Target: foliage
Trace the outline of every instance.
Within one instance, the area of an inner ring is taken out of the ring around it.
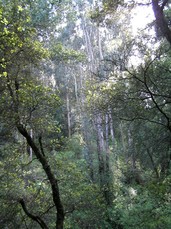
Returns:
[[[156,184],[155,182],[152,184],[148,184],[146,188],[142,188],[136,187],[136,189],[131,188],[132,193],[130,197],[124,197],[124,199],[120,199],[116,200],[116,207],[119,203],[123,206],[119,207],[119,209],[115,208],[115,212],[119,210],[120,214],[121,214],[120,219],[125,228],[161,228],[165,227],[166,228],[170,228],[170,202],[169,192],[170,186],[167,182],[167,184],[160,183]]]
[[[85,58],[84,54],[82,54],[77,51],[70,49],[65,48],[61,43],[57,43],[59,44],[55,44],[53,45],[52,43],[51,54],[51,59],[59,62],[61,61],[65,62],[69,62],[73,60],[76,61],[80,62],[84,60]]]
[[[95,5],[90,1],[51,1],[40,0],[30,1],[6,1],[0,0],[0,139],[0,177],[1,181],[0,202],[2,209],[0,215],[0,223],[2,228],[46,228],[90,229],[105,228],[128,229],[135,228],[139,229],[171,228],[170,187],[170,160],[171,150],[170,146],[171,132],[171,89],[170,67],[171,59],[170,48],[164,40],[159,40],[154,34],[142,32],[138,36],[133,38],[131,27],[126,19],[135,2],[134,0],[124,5],[124,1],[102,1]],[[169,18],[169,4],[164,15]]]

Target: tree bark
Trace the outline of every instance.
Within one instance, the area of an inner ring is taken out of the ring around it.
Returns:
[[[164,15],[163,10],[165,6],[168,2],[168,0],[163,0],[163,3],[160,7],[159,2],[159,0],[152,0],[152,4],[153,10],[157,25],[160,29],[162,34],[167,40],[171,45],[171,30],[170,30],[167,22]]]

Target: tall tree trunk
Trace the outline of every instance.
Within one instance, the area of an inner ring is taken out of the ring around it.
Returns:
[[[159,0],[152,0],[152,4],[153,10],[155,17],[158,28],[159,27],[162,34],[167,40],[171,45],[171,30],[169,28],[168,24],[166,20],[163,12],[164,8],[168,2],[168,0],[164,0],[162,1],[162,5],[160,7],[159,2]]]
[[[89,171],[91,181],[94,182],[95,179],[94,178],[93,160],[93,153],[91,141],[92,136],[90,134],[88,128],[89,126],[87,122],[86,117],[83,117],[84,121],[83,119],[83,128],[82,133],[83,131],[83,137],[86,144],[87,154],[86,153],[86,158],[89,169],[90,173]]]
[[[77,79],[75,75],[72,77],[74,77],[74,81],[75,93],[76,102],[78,103],[78,90]]]
[[[106,145],[106,151],[105,149],[106,153],[106,170],[108,173],[109,169],[109,151],[110,153],[109,148],[109,117],[107,113],[105,116],[105,131]]]
[[[121,120],[120,125],[120,130],[121,136],[122,150],[125,156],[126,160],[126,163],[129,159],[129,154],[128,156],[127,151],[126,146],[127,148],[126,143],[124,132],[123,123]]]
[[[69,97],[68,88],[67,90],[66,97],[66,101],[67,105],[66,103],[67,107],[67,116],[68,130],[68,136],[70,139],[71,135],[71,119],[70,115],[71,117],[70,112],[70,104]]]
[[[103,54],[101,41],[101,37],[99,29],[99,26],[97,29],[98,42],[99,54],[100,60],[103,60]]]
[[[149,156],[151,163],[153,167],[153,169],[156,175],[156,178],[160,179],[158,178],[160,177],[156,164],[155,166],[155,161],[154,163],[152,152],[151,154],[150,149],[146,148],[147,153]]]
[[[29,153],[30,161],[32,161],[32,157],[33,151],[31,147],[29,147]],[[33,138],[33,130],[31,128],[30,133],[31,138]]]
[[[106,114],[105,117],[105,130],[106,144],[106,148],[105,153],[106,153],[105,170],[105,183],[106,189],[105,187],[104,193],[106,201],[106,202],[109,206],[111,202],[110,199],[110,157],[109,140],[109,114]]]
[[[85,85],[85,81],[83,81],[83,77],[85,73],[84,74],[83,69],[81,65],[79,66],[80,72],[80,95],[79,97],[81,105],[80,108],[80,113],[81,119],[80,117],[81,123],[81,128],[87,151],[86,158],[86,159],[89,169],[90,172],[89,173],[91,181],[94,182],[95,180],[94,174],[93,161],[93,153],[94,153],[92,149],[92,136],[89,130],[90,124],[87,117],[88,115],[85,109],[85,103],[86,97],[84,93]]]
[[[111,112],[111,110],[109,110],[109,120],[110,134],[111,138],[113,147],[114,147],[115,136],[114,133],[113,120]]]
[[[105,164],[104,161],[103,153],[104,155],[105,150],[104,137],[102,125],[102,116],[101,114],[97,114],[95,118],[96,129],[97,135],[97,149],[99,165],[99,169],[100,185],[102,189],[104,185]]]
[[[136,171],[136,162],[135,149],[133,141],[132,134],[130,128],[132,127],[129,127],[128,130],[128,147],[129,157],[131,161],[131,164],[132,168],[131,168],[133,172]]]
[[[87,55],[89,59],[89,61],[90,65],[89,63],[90,69],[88,69],[92,72],[94,72],[95,66],[95,61],[93,48],[91,42],[91,40],[89,32],[87,28],[86,22],[84,16],[80,17],[82,18],[82,27],[84,34],[85,44],[87,52]]]

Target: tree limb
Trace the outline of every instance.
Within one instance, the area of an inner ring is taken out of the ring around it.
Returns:
[[[38,223],[42,229],[50,229],[48,227],[42,219],[38,216],[34,215],[29,212],[23,199],[20,199],[19,202],[21,204],[22,208],[26,215],[34,221]]]
[[[164,10],[164,8],[168,2],[168,0],[164,0],[161,7],[161,10]]]

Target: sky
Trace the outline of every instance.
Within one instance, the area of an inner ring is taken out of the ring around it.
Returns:
[[[140,6],[136,7],[133,11],[133,17],[131,22],[132,24],[133,30],[133,34],[136,35],[139,29],[141,29],[145,28],[145,27],[148,23],[153,21],[154,20],[154,16],[151,4],[150,6]]]
[[[131,22],[132,24],[133,30],[133,34],[136,35],[138,31],[138,29],[142,29],[145,28],[146,25],[150,22],[154,20],[154,16],[153,11],[151,6],[138,6],[137,8],[133,10],[133,17]]]

